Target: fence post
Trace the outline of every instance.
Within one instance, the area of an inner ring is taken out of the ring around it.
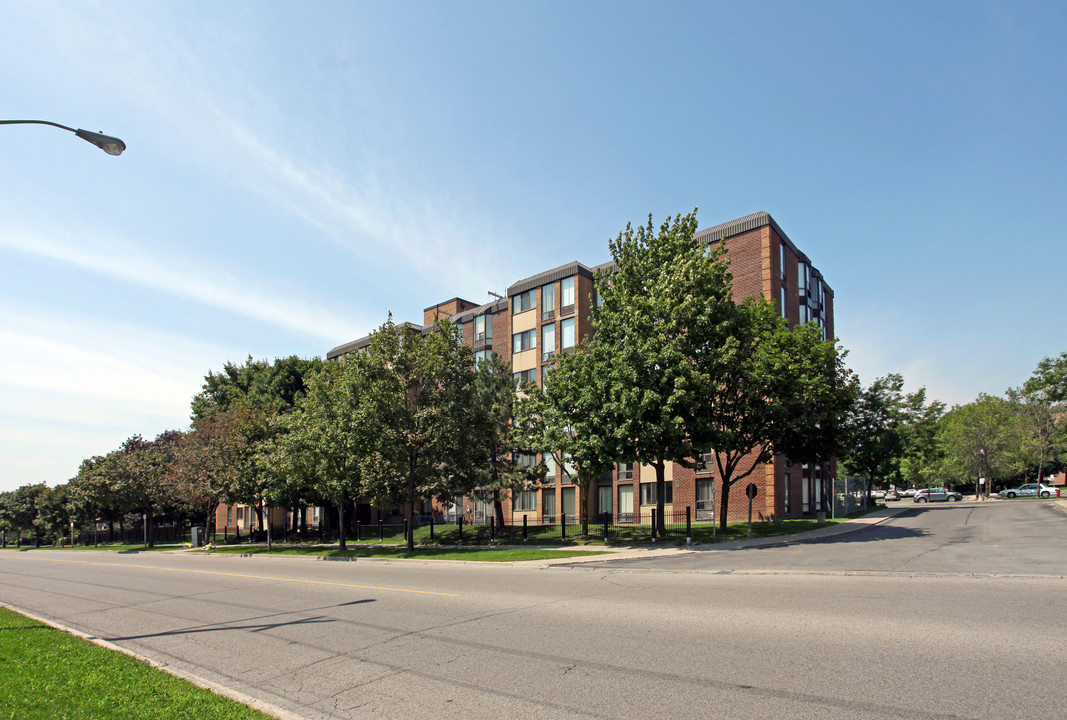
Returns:
[[[657,511],[655,507],[651,511],[651,538],[652,542],[655,542],[657,535]]]
[[[561,539],[566,540],[566,517],[565,513],[561,513],[560,520],[561,518]]]
[[[611,518],[611,514],[605,514],[603,517],[603,537],[604,541],[608,541],[609,525]]]
[[[357,543],[361,540],[360,535],[361,523],[357,518],[355,525],[355,540]]]
[[[527,515],[523,514],[522,538],[525,543],[528,539],[527,520]]]
[[[691,507],[687,505],[686,510],[686,545],[691,544],[692,540],[691,539],[692,535],[691,530]]]
[[[378,525],[379,523],[379,537],[380,541],[384,541],[384,522],[382,518],[379,518]]]
[[[460,514],[457,519],[458,531],[458,536],[461,543],[463,539],[463,516]]]
[[[405,543],[413,538],[413,535],[409,535],[409,533],[413,533],[414,524],[412,520],[406,517],[404,519],[404,537]]]
[[[490,541],[495,540],[495,516],[490,518]]]
[[[430,538],[431,542],[434,541],[435,537],[434,521],[434,517],[431,513],[430,520]]]

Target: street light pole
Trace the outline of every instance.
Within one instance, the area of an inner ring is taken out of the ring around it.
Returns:
[[[50,121],[36,120],[0,120],[0,125],[19,124],[37,124],[53,126],[73,133],[77,136],[97,146],[110,155],[117,156],[127,149],[125,144],[121,139],[96,132],[73,128]]]

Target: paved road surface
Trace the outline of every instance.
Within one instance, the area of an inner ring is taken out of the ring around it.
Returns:
[[[971,719],[1064,717],[1067,697],[1061,670],[1067,660],[1064,563],[1039,548],[1061,544],[1066,516],[1039,504],[991,504],[987,507],[949,506],[905,514],[846,540],[745,551],[703,552],[652,561],[649,572],[628,560],[563,567],[386,561],[318,562],[304,559],[210,556],[195,553],[126,555],[61,551],[0,552],[0,602],[53,620],[306,718],[726,718]],[[1013,557],[1027,572],[1005,574]],[[680,567],[683,561],[704,562],[703,567]]]

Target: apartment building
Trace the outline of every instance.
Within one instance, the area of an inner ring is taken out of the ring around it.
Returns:
[[[590,315],[595,299],[594,277],[613,268],[612,262],[589,266],[573,262],[520,279],[509,287],[505,296],[480,305],[457,297],[424,309],[423,326],[408,324],[426,332],[435,320],[444,316],[461,325],[463,342],[471,346],[477,359],[495,351],[511,364],[514,376],[541,385],[556,353],[567,351],[592,333]],[[776,303],[780,313],[793,325],[814,321],[823,328],[824,337],[833,338],[833,292],[820,273],[767,212],[760,212],[698,231],[695,239],[708,243],[726,242],[733,276],[735,301],[759,294]],[[609,514],[619,522],[648,521],[657,501],[654,470],[638,463],[621,464],[593,484],[584,509],[578,507],[580,492],[550,457],[545,457],[548,472],[540,486],[517,494],[505,503],[505,516],[517,523],[557,522],[561,514],[568,516]],[[829,490],[825,484],[834,466],[808,467],[791,463],[789,459],[779,456],[761,467],[732,491],[729,520],[743,520],[749,513],[743,486],[752,481],[758,488],[753,510],[754,518],[770,519],[810,514],[826,507]],[[705,470],[695,471],[676,464],[666,468],[666,511],[694,509],[696,519],[710,519],[722,488],[708,453]],[[369,344],[370,336],[331,349],[327,356],[330,360]],[[480,504],[465,500],[469,512],[473,504],[476,518],[484,511]]]

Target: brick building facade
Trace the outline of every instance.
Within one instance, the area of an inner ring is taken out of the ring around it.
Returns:
[[[463,341],[480,357],[495,351],[511,364],[514,376],[540,384],[556,353],[567,350],[592,333],[590,314],[595,298],[594,276],[600,271],[609,271],[613,263],[591,266],[573,262],[519,280],[509,287],[506,295],[481,306],[459,297],[425,308],[422,328],[427,328],[440,316],[461,324]],[[833,338],[833,294],[822,275],[765,211],[698,231],[695,239],[708,243],[726,242],[731,268],[735,301],[760,294],[775,304],[791,325],[815,321],[823,328],[825,338]],[[516,523],[557,522],[560,514],[596,516],[607,513],[619,522],[648,521],[655,504],[655,471],[649,466],[621,464],[591,485],[584,513],[578,513],[579,491],[551,461],[549,471],[540,486],[505,500],[505,517]],[[812,468],[796,465],[780,455],[754,472],[731,491],[730,520],[747,519],[748,508],[743,487],[752,481],[759,488],[752,515],[758,520],[810,514],[826,506],[828,491],[824,483],[833,473],[833,464]],[[675,464],[667,466],[667,512],[692,508],[696,520],[710,519],[722,487],[710,461],[706,470],[694,471]],[[369,336],[332,349],[326,356],[330,360],[369,344]],[[466,514],[483,515],[482,504],[465,498]]]

